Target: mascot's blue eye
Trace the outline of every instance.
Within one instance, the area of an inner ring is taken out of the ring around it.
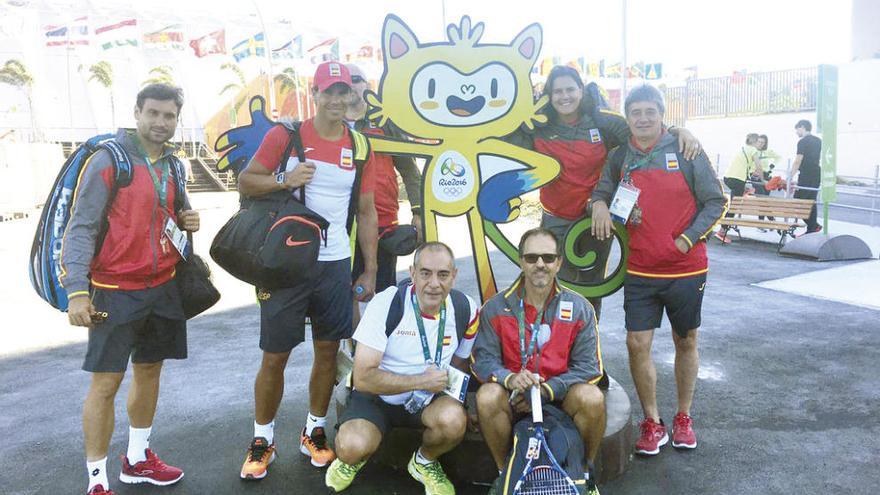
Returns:
[[[435,97],[436,85],[435,81],[434,79],[430,79],[428,85],[428,97],[432,99]]]
[[[497,98],[498,94],[498,83],[497,79],[493,78],[491,82],[491,97],[493,98]]]

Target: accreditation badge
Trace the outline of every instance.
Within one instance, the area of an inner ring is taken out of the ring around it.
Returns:
[[[447,366],[446,368],[448,379],[447,387],[443,392],[451,397],[463,403],[466,395],[470,376],[451,366]]]
[[[601,142],[601,135],[598,129],[594,128],[589,130],[590,137],[591,143],[595,144]]]
[[[170,241],[183,259],[186,260],[186,249],[188,242],[186,235],[171,218],[168,218],[165,223],[163,235]]]
[[[616,192],[609,209],[612,219],[624,224],[628,222],[638,199],[640,190],[631,184],[626,182],[621,182]]]

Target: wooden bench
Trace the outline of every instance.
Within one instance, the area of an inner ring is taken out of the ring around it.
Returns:
[[[787,235],[794,238],[794,231],[798,228],[807,226],[802,221],[809,217],[815,201],[808,199],[780,198],[765,196],[743,196],[731,198],[729,213],[738,216],[727,218],[722,218],[719,223],[728,226],[742,239],[739,227],[752,227],[776,230],[780,235],[777,251],[785,245]],[[723,238],[726,238],[728,230],[724,230]],[[762,221],[759,216],[765,217]],[[773,217],[772,221],[767,217]]]

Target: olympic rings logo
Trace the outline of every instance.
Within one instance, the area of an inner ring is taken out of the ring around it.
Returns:
[[[444,187],[442,190],[444,194],[451,197],[455,197],[461,195],[463,191],[461,187]]]
[[[462,177],[466,172],[464,166],[456,163],[451,158],[447,158],[441,165],[441,175],[448,175],[450,174],[455,177]]]

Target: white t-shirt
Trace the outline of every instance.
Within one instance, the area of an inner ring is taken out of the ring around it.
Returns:
[[[329,223],[327,245],[320,244],[318,261],[336,261],[351,257],[351,245],[346,226],[352,189],[356,175],[356,166],[351,145],[350,131],[346,128],[344,134],[339,140],[329,141],[322,139],[314,128],[313,121],[309,118],[300,127],[300,131],[305,159],[314,162],[316,169],[313,180],[305,186],[306,198],[305,204],[310,209],[324,217]],[[254,158],[274,172],[274,165],[279,162],[289,140],[288,131],[279,125],[268,132]],[[364,167],[361,183],[361,193],[373,192],[372,160],[368,160]],[[294,151],[285,161],[285,173],[291,173],[300,163]],[[299,199],[299,190],[292,192]]]
[[[401,375],[411,375],[423,373],[426,366],[418,328],[411,300],[413,285],[407,288],[408,295],[404,304],[404,311],[400,322],[390,336],[386,336],[386,319],[393,300],[398,296],[397,287],[391,287],[376,295],[369,304],[353,336],[354,340],[360,345],[365,345],[384,354],[378,369]],[[450,296],[446,298],[446,319],[441,363],[442,367],[449,366],[453,355],[466,360],[470,355],[478,327],[478,306],[474,300],[468,296],[470,307],[469,323],[463,339],[459,343],[455,325],[455,310]],[[439,317],[423,316],[423,320],[431,357],[436,356],[436,347],[438,335]],[[409,396],[410,392],[392,395],[381,395],[382,399],[389,404],[402,405]]]

